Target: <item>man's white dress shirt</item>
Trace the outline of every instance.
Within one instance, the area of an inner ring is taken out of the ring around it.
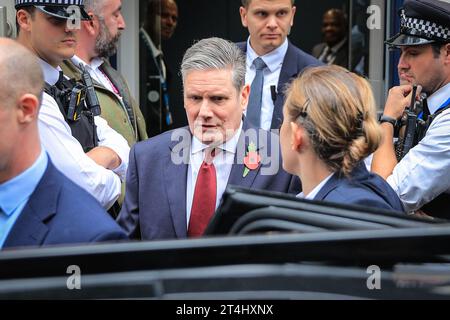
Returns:
[[[264,80],[262,97],[261,118],[261,128],[270,132],[274,108],[274,102],[272,98],[272,92],[271,87],[274,86],[277,90],[283,62],[288,49],[288,40],[286,39],[284,43],[280,47],[261,57],[267,66],[267,67],[264,71]],[[246,76],[245,80],[246,84],[251,85],[256,75],[256,70],[253,63],[255,59],[259,57],[251,47],[249,38],[247,44],[246,67]]]
[[[420,143],[409,151],[407,155],[398,163],[390,177],[388,177],[387,181],[399,196],[403,203],[407,212],[413,212],[419,209],[442,193],[450,193],[450,110],[448,109],[438,115],[429,128],[426,135]],[[440,89],[428,98],[428,106],[431,114],[434,114],[450,97],[450,83]]]
[[[242,122],[240,127],[232,138],[223,144],[217,147],[219,150],[213,160],[213,162],[216,172],[217,183],[216,202],[216,210],[219,205],[223,194],[226,188],[234,161],[237,147],[242,130]],[[205,158],[205,151],[209,146],[204,144],[193,135],[192,140],[189,165],[188,167],[187,184],[186,210],[187,216],[187,227],[189,227],[189,223],[193,200],[195,187],[199,170]]]
[[[121,165],[113,171],[105,168],[97,164],[85,154],[82,147],[78,141],[72,136],[70,127],[66,122],[54,98],[44,92],[42,103],[39,114],[39,128],[41,141],[42,145],[49,155],[55,166],[66,176],[88,192],[93,196],[107,209],[111,207],[121,194],[121,180],[125,180],[128,163],[128,158],[130,149],[126,140],[119,134],[108,126],[107,122],[97,115],[94,120],[97,127],[97,133],[99,140],[99,146],[108,147],[117,153],[121,160]],[[40,64],[44,73],[45,80],[48,84],[53,85],[59,80],[59,70],[54,68],[44,61],[39,59]]]

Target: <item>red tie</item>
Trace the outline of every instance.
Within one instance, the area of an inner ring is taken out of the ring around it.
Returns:
[[[215,210],[216,202],[217,185],[216,172],[213,162],[212,162],[215,155],[215,149],[210,153],[207,149],[205,152],[205,159],[200,168],[197,178],[194,194],[188,230],[188,237],[198,237],[202,236]]]

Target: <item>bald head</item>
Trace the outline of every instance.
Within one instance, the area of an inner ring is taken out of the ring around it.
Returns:
[[[36,161],[41,151],[38,127],[39,100],[43,86],[43,77],[41,69],[34,55],[24,47],[17,42],[6,38],[0,38],[0,77],[1,81],[0,94],[0,184],[10,180],[26,170]]]
[[[35,56],[27,49],[16,41],[5,38],[0,38],[0,65],[2,66],[0,69],[0,79],[2,79],[2,86],[0,86],[0,99],[3,103],[1,104],[7,106],[15,103],[19,97],[28,93],[40,98],[44,85],[43,74]]]

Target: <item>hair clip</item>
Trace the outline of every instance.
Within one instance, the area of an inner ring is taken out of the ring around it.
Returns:
[[[299,117],[306,118],[308,115],[307,110],[308,112],[308,108],[310,101],[309,97],[305,102],[300,109],[303,110],[299,113]]]

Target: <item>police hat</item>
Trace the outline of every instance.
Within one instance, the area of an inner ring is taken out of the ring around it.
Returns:
[[[439,42],[450,42],[450,0],[406,0],[399,13],[401,21],[400,33],[385,42],[392,47],[407,46],[421,45]]]
[[[72,6],[79,7],[80,11],[79,10],[81,20],[90,20],[89,16],[84,9],[84,0],[15,0],[15,8],[19,9],[24,7],[33,6],[47,14],[58,18],[65,19],[73,18],[77,12],[69,8]]]

